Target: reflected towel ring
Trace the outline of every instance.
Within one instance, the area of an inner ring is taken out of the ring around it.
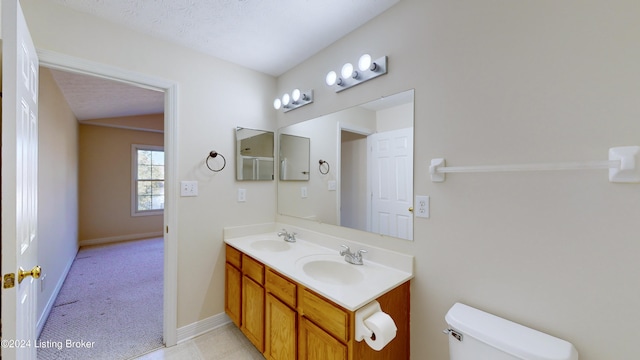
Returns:
[[[218,153],[214,150],[212,151],[211,151],[206,159],[206,165],[209,169],[210,170],[214,172],[218,172],[224,169],[226,165],[226,159],[222,154]],[[218,169],[213,169],[209,164],[209,159],[212,158],[217,158],[215,157],[220,156],[223,160],[223,166]]]
[[[319,172],[324,175],[328,174],[330,170],[330,166],[328,162],[321,159],[320,161],[319,159]],[[326,171],[323,171],[322,165],[326,165]]]

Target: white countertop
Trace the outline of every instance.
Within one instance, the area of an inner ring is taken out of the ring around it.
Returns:
[[[272,231],[249,235],[236,231],[225,231],[225,243],[252,257],[287,277],[320,294],[351,311],[355,311],[413,277],[413,256],[403,254],[321,234],[302,230],[298,229],[297,241],[293,243],[286,242]],[[304,265],[312,260],[318,260],[335,262],[335,266],[328,271],[327,277],[311,275],[303,269]],[[350,246],[353,252],[362,249],[368,250],[363,256],[364,265],[353,265],[346,262],[340,255],[340,243]],[[345,276],[339,281],[332,281],[332,276],[340,276],[341,271]],[[238,233],[244,235],[235,237]]]

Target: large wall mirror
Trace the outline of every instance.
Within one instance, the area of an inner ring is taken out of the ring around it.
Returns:
[[[243,181],[274,180],[274,132],[237,127],[236,132],[236,180]]]
[[[414,116],[414,91],[410,90],[324,116],[288,126],[278,130],[281,140],[283,134],[309,139],[309,167],[308,182],[278,181],[278,211],[282,214],[413,241],[413,138]]]

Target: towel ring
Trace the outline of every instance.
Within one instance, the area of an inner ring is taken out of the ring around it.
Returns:
[[[219,153],[214,150],[211,150],[209,154],[205,161],[206,165],[209,169],[210,170],[214,172],[219,172],[225,168],[226,164],[226,159],[223,155]],[[223,160],[223,166],[218,169],[213,169],[209,164],[209,159],[214,158],[218,157],[216,156],[220,156]]]
[[[330,166],[328,162],[323,160],[319,160],[319,172],[324,175],[328,174],[330,170]],[[322,165],[326,165],[326,171],[323,171]]]

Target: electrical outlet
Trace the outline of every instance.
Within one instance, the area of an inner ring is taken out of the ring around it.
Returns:
[[[196,181],[181,181],[181,188],[180,195],[183,197],[193,197],[198,196],[198,182]]]
[[[337,182],[335,180],[331,180],[327,182],[328,186],[328,190],[331,191],[336,191],[337,187]]]
[[[415,205],[415,216],[418,217],[424,218],[428,218],[430,217],[430,213],[429,196],[416,196]]]
[[[240,202],[246,202],[246,189],[238,189],[237,194],[237,201]]]

